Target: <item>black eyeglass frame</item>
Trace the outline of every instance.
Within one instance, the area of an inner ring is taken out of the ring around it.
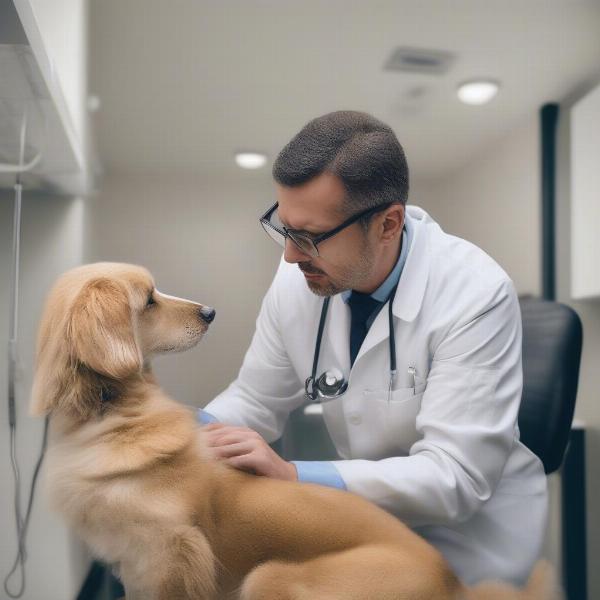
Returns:
[[[278,207],[278,202],[277,202],[267,210],[260,218],[260,222],[263,228],[269,227],[283,236],[284,240],[288,238],[297,246],[300,251],[306,254],[305,249],[293,238],[296,236],[311,243],[314,249],[314,254],[310,254],[315,257],[319,256],[318,244],[332,237],[341,231],[364,217],[380,212],[399,202],[390,202],[375,206],[360,212],[354,215],[333,229],[318,235],[312,238],[288,228],[282,225],[282,230],[272,224],[270,220],[273,214]]]

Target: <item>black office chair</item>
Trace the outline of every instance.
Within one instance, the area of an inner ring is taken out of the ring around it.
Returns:
[[[563,582],[569,600],[585,600],[587,596],[586,509],[585,498],[585,430],[580,427],[572,428],[582,346],[582,326],[578,315],[570,308],[559,303],[528,297],[520,298],[523,328],[523,388],[521,405],[518,418],[522,442],[540,458],[548,475],[561,468],[562,556]]]
[[[547,474],[553,473],[561,466],[569,438],[575,406],[582,344],[582,328],[580,319],[573,309],[559,303],[530,297],[520,298],[523,328],[523,388],[521,405],[518,419],[522,442],[542,460]]]

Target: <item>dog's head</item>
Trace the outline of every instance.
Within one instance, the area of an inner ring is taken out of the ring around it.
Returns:
[[[155,287],[152,276],[146,269],[133,265],[118,263],[94,263],[73,269],[60,277],[50,292],[43,312],[38,338],[36,370],[32,393],[31,414],[41,415],[58,408],[85,417],[98,411],[105,400],[123,388],[123,384],[132,378],[140,377],[145,361],[157,353],[183,351],[197,344],[213,319],[216,311],[206,306],[160,293]]]

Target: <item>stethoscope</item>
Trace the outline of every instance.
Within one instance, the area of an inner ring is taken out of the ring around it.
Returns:
[[[316,379],[316,375],[323,333],[330,300],[329,296],[324,299],[322,307],[314,354],[312,372],[305,382],[305,398],[314,403],[324,403],[340,397],[347,391],[348,383],[341,372],[337,369],[330,369],[324,372]],[[391,393],[396,373],[396,360],[395,339],[393,323],[392,306],[397,287],[396,283],[389,298],[388,312],[389,334],[390,374],[388,397]]]

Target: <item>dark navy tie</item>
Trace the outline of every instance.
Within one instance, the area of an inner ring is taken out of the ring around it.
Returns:
[[[351,310],[350,352],[351,362],[352,366],[368,330],[367,323],[368,319],[380,302],[372,298],[369,294],[353,291],[348,302]]]

